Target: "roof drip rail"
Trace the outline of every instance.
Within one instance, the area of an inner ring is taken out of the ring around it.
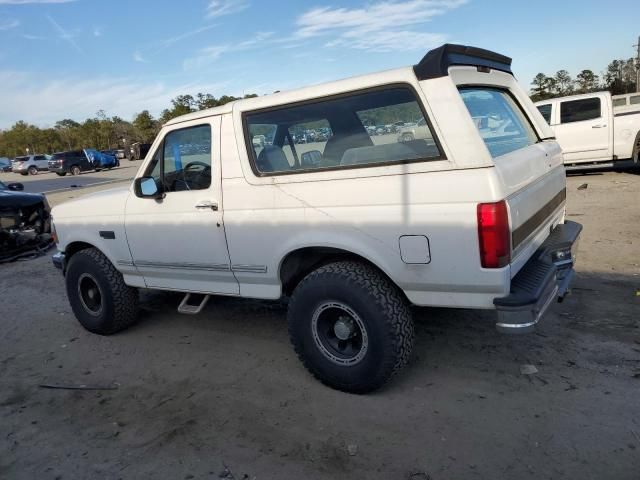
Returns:
[[[512,59],[506,56],[487,50],[475,47],[452,44],[446,44],[438,48],[429,51],[418,64],[413,67],[418,80],[425,80],[448,76],[448,69],[452,66],[474,66],[498,70],[514,75],[511,69]]]

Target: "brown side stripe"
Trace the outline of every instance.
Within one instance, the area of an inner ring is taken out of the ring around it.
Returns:
[[[525,222],[522,225],[512,232],[512,242],[514,250],[519,245],[543,223],[547,220],[550,215],[566,200],[566,187],[555,196],[536,213]]]

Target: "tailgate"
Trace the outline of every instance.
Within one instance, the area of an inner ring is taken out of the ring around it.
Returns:
[[[566,198],[566,180],[565,171],[562,165],[548,168],[546,172],[535,175],[528,168],[512,168],[518,164],[530,162],[544,163],[548,165],[545,161],[548,157],[543,153],[537,153],[549,146],[543,145],[530,147],[525,151],[518,152],[520,158],[496,159],[496,165],[508,194],[506,198],[510,217],[512,251],[511,258],[511,276],[514,277],[531,256],[547,238],[554,226],[563,221]],[[504,160],[511,161],[509,168],[505,168]],[[556,143],[556,148],[560,157],[559,148]]]
[[[481,85],[467,85],[459,87],[460,94],[495,165],[500,194],[507,201],[511,234],[511,277],[515,275],[548,236],[551,228],[563,220],[566,195],[566,180],[562,153],[558,143],[553,140],[541,140],[541,133],[534,128],[535,120],[528,112],[536,108],[523,108],[522,101],[531,102],[528,98],[516,96],[515,85],[510,88]]]

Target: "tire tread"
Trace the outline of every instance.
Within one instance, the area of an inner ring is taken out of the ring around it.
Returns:
[[[334,263],[330,263],[320,267],[306,276],[296,288],[291,298],[289,306],[289,335],[295,351],[298,357],[308,371],[321,382],[335,388],[355,393],[365,393],[379,388],[396,375],[410,361],[414,339],[414,329],[410,307],[399,289],[380,272],[372,266],[356,261],[340,261]],[[373,381],[347,385],[338,385],[328,382],[320,376],[303,351],[303,347],[294,334],[294,322],[298,320],[290,313],[296,310],[297,299],[296,291],[314,281],[321,276],[331,276],[342,279],[364,289],[367,293],[378,305],[380,311],[384,312],[383,317],[390,328],[386,329],[394,354],[386,358],[379,377]]]

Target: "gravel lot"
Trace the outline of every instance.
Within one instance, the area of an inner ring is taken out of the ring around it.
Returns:
[[[383,390],[364,397],[332,391],[312,379],[298,362],[288,342],[284,307],[279,304],[232,299],[215,299],[199,317],[180,316],[175,312],[180,296],[145,292],[141,322],[129,330],[109,338],[88,334],[74,319],[67,302],[62,278],[48,257],[0,266],[1,323],[0,352],[0,478],[49,479],[101,478],[370,479],[640,479],[640,175],[620,173],[571,176],[568,181],[568,215],[585,226],[580,246],[574,295],[554,307],[535,334],[516,338],[496,334],[491,313],[416,308],[417,338],[412,364]],[[41,384],[83,384],[116,388],[111,390],[78,391],[43,389]],[[519,368],[532,363],[539,373],[523,376]],[[76,191],[54,194],[52,203],[62,201]]]

